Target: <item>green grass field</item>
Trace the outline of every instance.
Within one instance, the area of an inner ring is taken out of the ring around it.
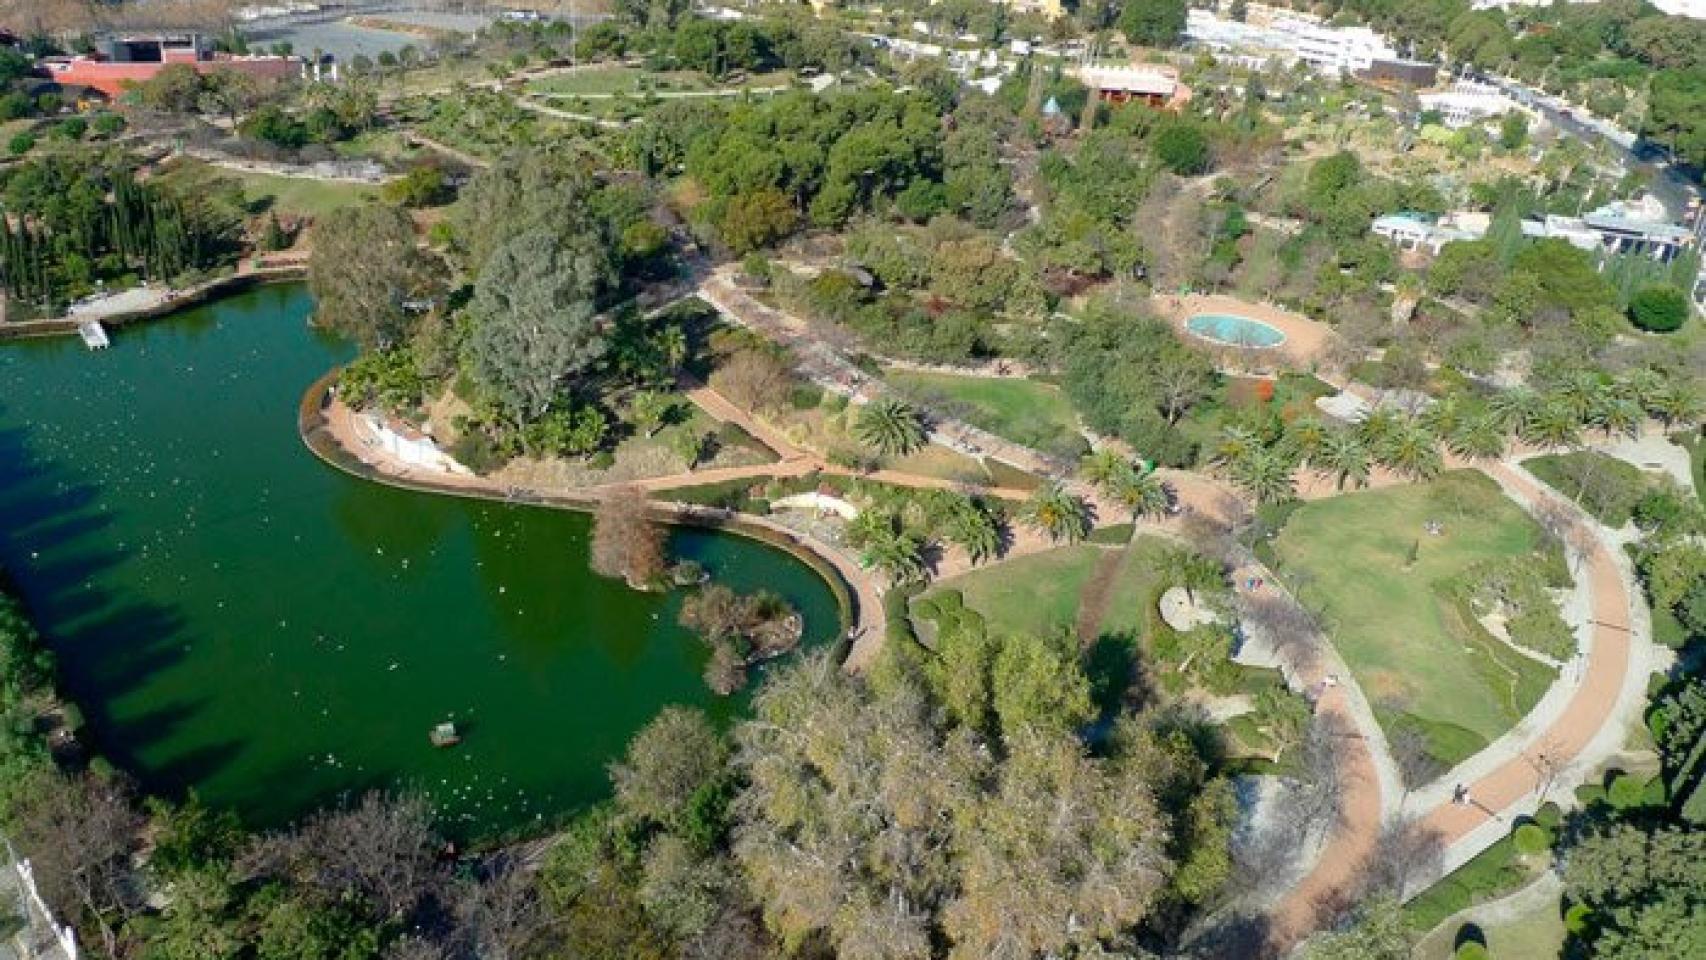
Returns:
[[[1044,634],[1060,629],[1069,629],[1075,624],[1081,592],[1104,549],[1080,543],[1010,560],[942,581],[935,589],[957,589],[963,593],[965,605],[983,615],[991,634],[1035,633]]]
[[[708,75],[695,71],[668,71],[654,72],[624,65],[612,64],[595,68],[544,77],[527,82],[527,92],[557,96],[602,96],[621,94],[636,96],[651,92],[664,93],[674,91],[735,90],[787,85],[794,78],[790,71],[753,74],[732,82],[718,82]]]
[[[931,592],[956,589],[963,594],[965,605],[983,615],[992,633],[1046,632],[1075,626],[1083,593],[1099,559],[1116,548],[1085,543],[1063,547],[1002,562],[939,582]],[[1112,584],[1099,631],[1103,636],[1116,633],[1145,638],[1159,580],[1160,559],[1170,545],[1156,537],[1140,537],[1127,551]]]
[[[1076,417],[1066,396],[1056,387],[1024,379],[978,377],[891,370],[884,378],[905,396],[1009,440],[1054,453],[1075,455],[1085,449]]]
[[[1457,470],[1431,483],[1351,494],[1305,504],[1294,511],[1273,544],[1281,576],[1308,605],[1324,610],[1331,636],[1389,731],[1407,721],[1427,736],[1436,759],[1452,765],[1506,731],[1529,710],[1552,680],[1552,670],[1503,646],[1435,588],[1483,560],[1534,554],[1538,561],[1557,562],[1538,553],[1539,528],[1484,475]],[[1443,535],[1431,536],[1424,527],[1429,520],[1443,524]]]
[[[245,203],[253,210],[270,209],[282,215],[317,217],[339,207],[368,202],[379,195],[379,188],[373,185],[278,176],[216,167],[194,160],[182,160],[162,177],[203,193],[216,193],[221,184],[235,183],[241,186]]]
[[[1602,522],[1614,528],[1621,527],[1630,519],[1631,511],[1651,485],[1647,475],[1635,466],[1617,458],[1594,451],[1583,450],[1562,454],[1542,455],[1522,461],[1522,467],[1556,490],[1573,500]]]

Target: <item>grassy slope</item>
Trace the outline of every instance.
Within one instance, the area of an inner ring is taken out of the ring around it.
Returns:
[[[1077,435],[1079,428],[1070,404],[1058,388],[1028,380],[1004,378],[988,378],[904,371],[893,371],[884,378],[903,394],[920,398],[928,403],[934,398],[944,399],[953,409],[946,412],[958,413],[974,425],[1015,442],[1034,444],[1057,438]]]
[[[177,162],[163,177],[199,192],[208,192],[220,181],[233,181],[242,185],[245,201],[255,210],[272,209],[283,215],[319,216],[337,207],[365,202],[378,196],[378,187],[366,184],[320,181],[303,178],[284,177],[219,168],[191,159]]]
[[[936,589],[957,589],[963,593],[965,605],[984,615],[990,632],[996,636],[1021,632],[1044,633],[1074,626],[1081,591],[1103,549],[1081,543],[1010,560],[942,581]]]
[[[1274,544],[1283,574],[1309,604],[1324,606],[1337,647],[1390,728],[1397,708],[1422,720],[1442,761],[1455,762],[1483,740],[1495,739],[1518,720],[1550,682],[1550,670],[1484,640],[1431,587],[1486,559],[1530,554],[1539,542],[1538,528],[1485,477],[1467,471],[1451,473],[1430,484],[1359,493],[1310,503],[1297,509]],[[1432,538],[1423,529],[1429,518],[1445,524],[1445,535]],[[1417,562],[1406,568],[1413,544],[1419,548]]]
[[[1576,451],[1570,453],[1541,455],[1523,461],[1522,466],[1549,486],[1569,497],[1601,521],[1614,528],[1623,526],[1629,519],[1632,508],[1650,483],[1639,468],[1622,460],[1594,451]],[[1566,475],[1568,470],[1591,466],[1616,490],[1615,495],[1605,498],[1583,498],[1580,484]]]

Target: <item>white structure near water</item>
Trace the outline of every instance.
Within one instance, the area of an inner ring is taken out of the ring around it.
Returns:
[[[440,449],[429,434],[400,421],[371,414],[362,414],[363,419],[377,448],[406,465],[440,473],[471,474],[468,468]]]

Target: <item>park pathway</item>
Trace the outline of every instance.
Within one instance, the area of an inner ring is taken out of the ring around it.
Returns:
[[[1463,780],[1469,802],[1454,802],[1452,775],[1412,793],[1404,815],[1436,839],[1442,849],[1441,877],[1509,833],[1514,818],[1534,811],[1554,784],[1579,779],[1621,745],[1625,717],[1638,714],[1643,695],[1643,673],[1633,668],[1637,630],[1645,630],[1644,611],[1636,605],[1627,574],[1616,558],[1614,538],[1578,508],[1508,460],[1480,467],[1532,515],[1545,503],[1566,510],[1583,536],[1575,537],[1581,564],[1577,576],[1587,578],[1591,609],[1585,654],[1576,688],[1550,715],[1524,717],[1525,735],[1504,738],[1461,765],[1455,773],[1475,772]],[[1315,867],[1270,913],[1271,944],[1282,951],[1308,935],[1328,911],[1351,900],[1392,808],[1381,801],[1373,752],[1365,742],[1347,743],[1340,760],[1347,788],[1339,825]],[[1341,685],[1325,692],[1316,710],[1337,713],[1363,731]],[[1430,877],[1415,886],[1418,890],[1439,877]]]

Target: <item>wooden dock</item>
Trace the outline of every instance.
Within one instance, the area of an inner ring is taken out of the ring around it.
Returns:
[[[89,320],[79,324],[77,328],[79,335],[88,349],[92,351],[109,348],[111,344],[107,333],[101,323],[97,320]]]

